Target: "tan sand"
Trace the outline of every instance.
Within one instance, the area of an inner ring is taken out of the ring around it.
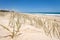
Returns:
[[[36,14],[26,14],[22,13],[24,14],[20,13],[21,14],[14,12],[0,12],[0,40],[60,40],[60,17],[55,16],[51,16],[50,14],[50,16],[46,15],[42,15],[38,14],[40,15]],[[57,25],[56,26],[56,24],[57,24]],[[55,25],[55,26],[54,27],[54,25]],[[19,30],[19,28],[20,28],[20,29]],[[54,30],[53,31],[53,29],[54,29]]]

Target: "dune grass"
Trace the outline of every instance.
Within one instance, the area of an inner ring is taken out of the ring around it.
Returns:
[[[10,36],[12,39],[18,35],[21,35],[21,34],[18,34],[20,32],[20,29],[22,24],[25,24],[27,22],[27,20],[29,21],[27,25],[32,25],[35,26],[35,27],[40,29],[43,28],[44,31],[45,33],[48,37],[49,35],[52,37],[54,36],[54,37],[57,37],[58,39],[60,39],[60,31],[59,31],[60,30],[60,22],[59,21],[57,21],[57,19],[52,20],[52,18],[51,19],[48,19],[48,18],[43,18],[43,17],[36,17],[36,16],[31,16],[31,15],[24,14],[22,15],[22,14],[15,14],[15,13],[11,13],[11,16],[10,15],[9,24],[8,27],[12,27],[13,28],[13,32],[10,31],[10,29],[9,29],[3,25],[0,24],[1,27],[3,27],[5,29],[8,30],[11,34],[8,35],[7,36],[3,36],[3,37],[9,37]],[[21,21],[23,19],[23,22]],[[17,30],[15,30],[15,27]],[[53,33],[53,36],[52,36]],[[16,20],[15,19],[16,18]],[[33,21],[35,21],[33,22]],[[23,22],[25,22],[23,23]],[[42,19],[43,19],[43,20]]]

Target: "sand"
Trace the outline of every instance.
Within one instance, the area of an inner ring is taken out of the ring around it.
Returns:
[[[13,34],[11,32],[15,33],[17,31],[17,27],[15,26],[14,27],[11,27],[9,26],[9,21],[10,21],[11,13],[13,13],[13,12],[4,12],[4,13],[3,12],[0,12],[0,14],[3,13],[3,14],[6,13],[6,15],[3,16],[0,16],[0,24],[2,24],[0,25],[0,40],[60,40],[60,39],[57,38],[57,37],[53,37],[51,38],[51,36],[48,36],[45,34],[44,29],[42,28],[43,26],[42,24],[41,26],[40,25],[34,24],[34,22],[33,22],[33,25],[30,25],[30,21],[26,20],[26,21],[23,21],[23,18],[19,17],[21,23],[21,26],[18,33],[19,35],[14,35],[13,38],[12,37]],[[54,19],[57,19],[57,21],[59,21],[59,22],[56,23],[60,24],[60,17],[52,16],[50,15],[49,17],[48,15],[39,15],[38,14],[37,15],[35,14],[34,16],[33,14],[23,14],[23,15],[26,15],[27,17],[30,16],[30,17],[34,17],[37,18],[36,20],[38,20],[38,18],[40,17],[42,21],[45,22],[43,21],[44,18],[44,20],[47,19],[49,23],[49,20],[51,21],[52,20],[53,21]],[[15,21],[11,21],[14,22],[14,24],[17,19],[16,19],[17,17],[15,18]],[[21,14],[15,13],[19,15]],[[5,26],[6,28],[2,27]],[[41,28],[37,27],[40,26]],[[14,32],[13,32],[13,29],[14,29]],[[3,25],[3,26],[1,26],[1,25]],[[8,28],[7,30],[6,28]],[[8,36],[9,34],[10,36]],[[24,23],[24,22],[26,22]],[[8,29],[10,29],[8,30]],[[22,14],[22,13],[21,13]],[[48,25],[48,24],[47,24]],[[52,24],[51,25],[52,25]],[[36,26],[37,25],[37,26]],[[60,28],[59,29],[60,29]],[[53,34],[52,34],[53,35]],[[5,37],[4,37],[5,36]]]

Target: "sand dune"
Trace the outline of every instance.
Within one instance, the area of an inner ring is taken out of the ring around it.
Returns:
[[[0,40],[60,40],[60,17],[58,16],[47,15],[35,14],[28,14],[24,13],[10,12],[0,12]]]

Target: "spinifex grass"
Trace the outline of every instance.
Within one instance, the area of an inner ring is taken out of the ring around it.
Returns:
[[[13,39],[15,37],[20,35],[19,31],[20,33],[20,28],[22,24],[33,25],[35,27],[41,29],[42,27],[44,31],[47,36],[49,36],[50,34],[51,38],[53,33],[54,38],[56,36],[59,40],[60,38],[60,30],[59,32],[60,28],[60,23],[57,19],[53,19],[53,21],[51,17],[49,20],[48,16],[49,17],[48,15],[47,18],[43,17],[31,16],[32,15],[22,14],[11,13],[10,20],[9,18],[9,23],[8,27],[14,28],[13,29],[12,33],[10,30],[11,29],[9,29],[3,25],[0,24],[0,26],[1,26],[5,29],[9,31],[11,34],[7,35],[8,36],[3,36],[3,38],[7,37],[11,37]],[[27,19],[29,22],[27,24]],[[22,22],[22,20],[23,20],[23,21]]]
[[[10,32],[11,34],[5,36],[1,36],[0,38],[11,37],[13,39],[15,36],[20,35],[18,33],[21,26],[20,21],[19,23],[19,18],[17,16],[17,21],[14,20],[15,16],[15,15],[16,14],[12,13],[10,18],[9,21],[10,19],[9,24],[6,28],[6,26],[5,26],[1,24],[0,25],[2,27]],[[11,30],[8,28],[7,27],[9,27],[13,28],[13,29],[12,33]],[[17,27],[17,30],[15,30],[15,27]]]

